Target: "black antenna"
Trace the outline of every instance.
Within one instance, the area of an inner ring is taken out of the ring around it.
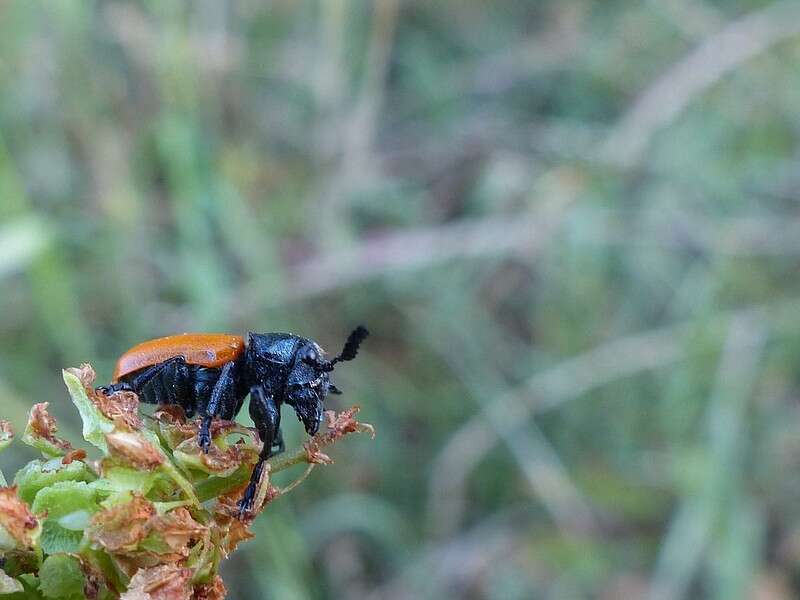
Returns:
[[[340,354],[322,367],[327,371],[331,371],[338,362],[348,361],[352,360],[356,357],[359,346],[369,334],[368,330],[364,326],[358,325],[350,334]]]

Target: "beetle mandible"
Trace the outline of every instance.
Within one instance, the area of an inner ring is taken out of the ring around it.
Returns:
[[[358,326],[350,334],[340,354],[327,361],[320,346],[312,340],[288,333],[249,333],[247,343],[240,336],[225,334],[189,333],[150,340],[131,348],[118,359],[112,384],[96,388],[107,395],[122,391],[134,391],[143,402],[157,404],[175,404],[181,406],[189,417],[197,414],[203,417],[197,439],[199,446],[207,453],[211,443],[210,426],[215,417],[231,421],[238,414],[246,396],[250,395],[249,411],[263,445],[248,486],[239,505],[240,514],[251,508],[265,461],[275,453],[283,451],[284,445],[280,428],[280,408],[283,403],[290,405],[310,436],[317,433],[323,416],[323,403],[328,393],[341,394],[328,376],[337,363],[355,359],[360,343],[369,335],[366,328]]]

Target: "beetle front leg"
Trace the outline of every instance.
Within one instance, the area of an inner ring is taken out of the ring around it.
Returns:
[[[263,446],[258,461],[253,470],[249,484],[239,504],[240,519],[246,511],[250,510],[255,499],[258,483],[261,477],[265,462],[272,454],[272,447],[276,440],[276,436],[280,426],[280,412],[279,407],[273,395],[267,392],[260,386],[254,386],[251,390],[251,395],[249,413],[258,431]]]
[[[106,386],[99,386],[95,388],[95,391],[103,394],[109,396],[118,392],[123,391],[134,391],[133,387],[129,383],[125,382],[116,382],[118,383],[113,383]]]

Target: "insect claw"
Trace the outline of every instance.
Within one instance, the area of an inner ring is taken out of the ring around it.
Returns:
[[[202,449],[204,454],[208,454],[210,447],[211,443],[211,439],[209,434],[205,432],[200,432],[198,435],[198,444]]]
[[[255,496],[255,491],[256,487],[252,482],[246,489],[244,494],[238,505],[238,516],[239,520],[243,520],[247,513],[251,510],[253,501]]]

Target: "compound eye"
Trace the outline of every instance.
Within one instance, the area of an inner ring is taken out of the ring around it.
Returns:
[[[316,365],[318,361],[318,355],[315,349],[310,347],[306,347],[302,352],[301,360],[306,363],[310,365]]]

